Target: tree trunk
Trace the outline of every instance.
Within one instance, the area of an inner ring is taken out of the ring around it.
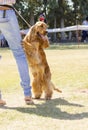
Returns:
[[[54,28],[56,28],[56,17],[54,17]],[[56,33],[54,33],[54,40],[55,42],[57,38],[56,37]]]
[[[30,24],[33,25],[34,25],[35,21],[34,20],[34,14],[35,13],[31,12],[30,16],[29,20],[30,18]]]
[[[61,32],[61,40],[65,40],[66,39],[65,36],[65,32]],[[65,19],[61,18],[61,28],[64,28],[64,20]]]

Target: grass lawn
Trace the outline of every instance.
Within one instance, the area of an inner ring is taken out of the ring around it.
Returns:
[[[53,95],[52,100],[48,101],[43,100],[43,95],[41,100],[34,100],[35,104],[36,105],[31,105],[29,106],[25,105],[23,93],[22,89],[20,86],[20,81],[19,76],[17,70],[16,64],[11,52],[8,48],[3,49],[5,48],[0,49],[0,54],[2,57],[2,59],[0,59],[0,88],[2,91],[3,95],[3,99],[5,99],[7,103],[8,104],[4,107],[0,107],[0,130],[88,130],[88,47],[83,45],[84,46],[78,45],[80,46],[68,46],[67,49],[65,45],[59,48],[58,46],[51,46],[50,49],[45,50],[47,57],[48,62],[52,73],[52,80],[56,86],[60,88],[63,92],[61,94],[55,91]],[[32,81],[32,76],[30,73],[31,79]]]

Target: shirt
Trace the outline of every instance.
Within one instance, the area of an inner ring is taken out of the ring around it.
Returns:
[[[88,27],[88,21],[84,20],[82,24],[83,25],[87,25]]]
[[[9,4],[7,5],[11,4],[9,5],[14,4],[16,3],[16,0],[0,0],[0,4]]]

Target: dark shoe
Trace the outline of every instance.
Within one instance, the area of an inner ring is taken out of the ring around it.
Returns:
[[[25,96],[25,100],[24,98],[26,104],[29,105],[33,105],[34,103],[32,99],[32,97],[28,96],[26,98]]]

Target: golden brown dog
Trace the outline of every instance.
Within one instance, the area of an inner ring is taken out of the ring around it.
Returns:
[[[48,38],[46,34],[47,34],[47,27],[46,23],[40,21],[38,22],[30,28],[29,32],[28,33],[23,40],[23,46],[28,60],[29,64],[33,77],[32,87],[35,98],[38,99],[39,99],[44,91],[45,95],[45,99],[51,99],[53,92],[53,90],[58,90],[56,91],[62,92],[59,89],[55,88],[54,84],[51,81],[51,74],[49,66],[47,62],[46,56],[44,51],[44,47],[45,48],[49,47],[49,42]]]

